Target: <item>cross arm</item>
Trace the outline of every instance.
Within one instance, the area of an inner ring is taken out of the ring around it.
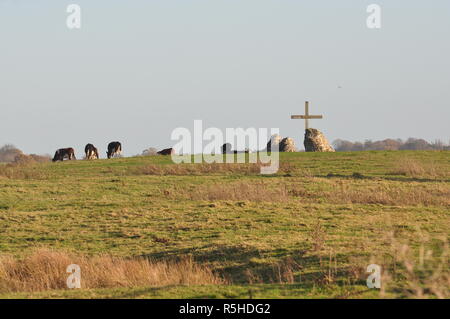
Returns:
[[[292,114],[291,119],[321,119],[324,117],[321,115],[307,115],[309,116],[301,115],[293,115]]]

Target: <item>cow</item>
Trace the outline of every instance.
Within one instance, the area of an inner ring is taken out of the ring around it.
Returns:
[[[157,153],[157,154],[162,155],[173,155],[175,154],[175,150],[172,148],[166,148],[168,149],[164,149],[158,152]]]
[[[222,145],[222,154],[231,154],[233,153],[232,149],[232,145],[230,143],[226,143]]]
[[[239,154],[243,153],[247,154],[251,152],[247,149],[246,149],[243,151],[232,150],[232,145],[229,143],[224,143],[221,148],[222,150],[222,154]]]
[[[86,145],[85,148],[86,159],[90,160],[91,159],[98,159],[99,157],[98,151],[96,147],[92,144],[91,145],[90,143]]]
[[[108,144],[107,158],[109,159],[116,155],[120,155],[122,150],[122,148],[121,143],[116,141],[117,142],[112,142]]]
[[[54,158],[51,160],[54,162],[59,161],[63,161],[66,157],[70,160],[76,160],[75,153],[73,148],[61,148],[63,149],[58,149],[55,153]]]

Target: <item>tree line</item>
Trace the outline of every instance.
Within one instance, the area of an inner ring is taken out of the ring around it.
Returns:
[[[450,144],[446,144],[439,140],[431,143],[423,139],[413,138],[408,138],[407,140],[395,139],[388,139],[377,141],[367,140],[364,142],[353,142],[345,140],[339,139],[336,140],[332,143],[336,151],[356,151],[389,150],[450,150]]]

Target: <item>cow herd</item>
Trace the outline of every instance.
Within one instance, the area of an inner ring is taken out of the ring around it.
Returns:
[[[76,160],[74,148],[63,148],[57,150],[54,155],[53,162],[62,161],[67,158],[69,160]],[[107,158],[109,159],[117,155],[121,155],[122,150],[122,146],[120,142],[115,141],[108,144],[107,149]],[[94,159],[98,159],[99,157],[98,149],[94,145],[89,143],[85,147],[85,158],[89,160]],[[163,155],[171,155],[175,154],[175,149],[171,148],[161,150],[156,154]]]
[[[62,161],[66,158],[69,160],[76,160],[75,153],[73,148],[63,148],[57,150],[54,155],[53,162]],[[122,147],[121,143],[116,141],[117,142],[112,142],[108,144],[107,150],[107,154],[108,160],[116,155],[120,155],[122,151]],[[99,154],[97,149],[94,145],[89,143],[85,147],[85,153],[86,159],[99,159]]]

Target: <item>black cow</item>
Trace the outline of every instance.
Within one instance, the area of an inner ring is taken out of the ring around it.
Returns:
[[[230,143],[226,143],[222,145],[222,154],[229,154],[233,153],[232,149],[232,145]]]
[[[96,147],[92,144],[87,144],[85,147],[85,149],[86,159],[90,160],[91,159],[98,159],[99,157],[98,151]]]
[[[171,155],[175,154],[175,150],[172,148],[166,148],[168,149],[164,149],[158,152],[157,153],[157,154],[162,155]]]
[[[236,154],[244,153],[246,154],[251,152],[247,149],[243,151],[232,150],[232,145],[230,143],[226,143],[222,145],[222,154]]]
[[[108,159],[109,159],[115,155],[120,155],[122,150],[122,148],[121,143],[116,141],[117,142],[112,142],[108,144],[108,148],[107,155]]]
[[[76,160],[75,153],[73,148],[61,148],[63,149],[58,149],[55,153],[54,157],[52,161],[54,162],[59,161],[63,161],[66,157],[70,160]]]

